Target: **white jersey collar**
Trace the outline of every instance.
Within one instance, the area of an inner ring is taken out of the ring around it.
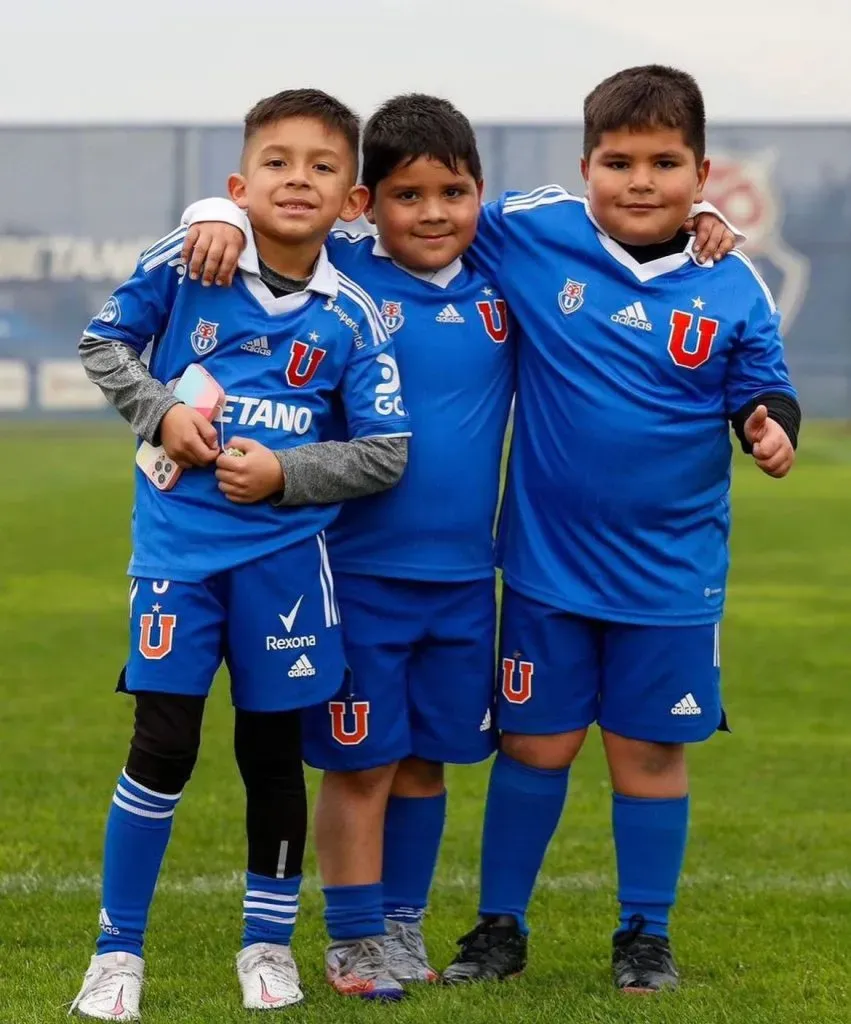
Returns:
[[[316,292],[331,298],[336,298],[338,290],[337,274],[327,255],[324,245],[320,251],[312,277],[305,287],[305,290]],[[260,276],[259,256],[254,237],[249,225],[249,229],[246,235],[246,244],[239,258],[238,263],[240,269],[248,274]]]
[[[611,257],[631,272],[639,281],[644,282],[679,269],[690,261],[702,269],[714,267],[714,261],[708,257],[704,263],[699,263],[693,250],[695,240],[694,236],[690,237],[688,243],[683,251],[643,263],[638,261],[614,239],[602,229],[592,213],[587,197],[584,201],[587,216],[596,229],[601,244]]]
[[[246,236],[246,245],[238,260],[238,265],[247,289],[268,314],[277,315],[298,309],[309,301],[311,293],[319,294],[335,300],[338,293],[338,281],[337,272],[329,260],[325,247],[321,248],[312,277],[303,290],[276,297],[260,276],[259,256],[253,234],[249,227]]]

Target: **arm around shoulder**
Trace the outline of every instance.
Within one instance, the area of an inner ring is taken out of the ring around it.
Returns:
[[[248,222],[246,213],[231,200],[223,197],[207,197],[191,204],[184,211],[181,217],[181,226],[190,226],[201,222],[214,221],[227,223],[247,234]]]

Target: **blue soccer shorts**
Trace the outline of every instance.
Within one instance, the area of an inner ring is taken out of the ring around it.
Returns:
[[[225,662],[229,670],[233,705],[248,711],[286,711],[316,704],[338,690],[346,672],[340,617],[324,539],[323,534],[213,576],[199,583],[133,578],[130,591],[130,654],[124,674],[124,690],[207,696],[220,663]]]
[[[496,747],[494,724],[495,593],[493,579],[464,582],[425,582],[338,573],[335,578],[342,619],[349,673],[341,690],[329,701],[307,710],[303,716],[304,759],[313,767],[338,771],[362,770],[389,764],[411,755],[436,762],[473,763],[486,759]]]
[[[725,726],[720,694],[720,631],[718,623],[693,626],[632,625],[586,618],[543,604],[505,586],[501,614],[498,677],[498,727],[505,732],[528,735],[554,734],[583,729],[596,721],[607,731],[629,738],[661,743],[700,742]]]

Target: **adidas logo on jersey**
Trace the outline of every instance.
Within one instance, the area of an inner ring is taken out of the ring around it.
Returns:
[[[263,336],[244,343],[239,347],[244,351],[265,356],[271,356],[272,352],[266,336]]]
[[[479,732],[486,732],[490,730],[492,722],[491,719],[491,712],[488,708],[479,728]]]
[[[447,304],[436,317],[436,322],[441,323],[464,323],[465,319],[452,304]]]
[[[316,676],[316,670],[308,658],[304,655],[301,655],[289,670],[288,675],[291,678]]]
[[[628,306],[611,316],[611,320],[616,323],[650,332],[654,326],[648,319],[641,302],[637,302]]]
[[[702,710],[691,693],[687,693],[684,698],[677,702],[671,709],[671,715],[693,715],[697,716],[702,714]]]

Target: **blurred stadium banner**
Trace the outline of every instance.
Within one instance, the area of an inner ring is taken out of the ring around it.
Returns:
[[[0,375],[0,418],[110,415],[82,373],[76,354],[77,339],[90,317],[100,309],[115,284],[130,274],[139,251],[174,227],[186,203],[206,195],[223,194],[227,175],[237,166],[242,132],[239,128],[38,127],[0,129]],[[771,288],[783,314],[789,364],[809,416],[851,419],[851,125],[715,125],[710,129],[709,152],[713,167],[706,194],[749,235],[746,250]],[[555,181],[581,192],[578,170],[582,131],[578,126],[490,125],[478,129],[489,199],[508,188],[524,190]]]

